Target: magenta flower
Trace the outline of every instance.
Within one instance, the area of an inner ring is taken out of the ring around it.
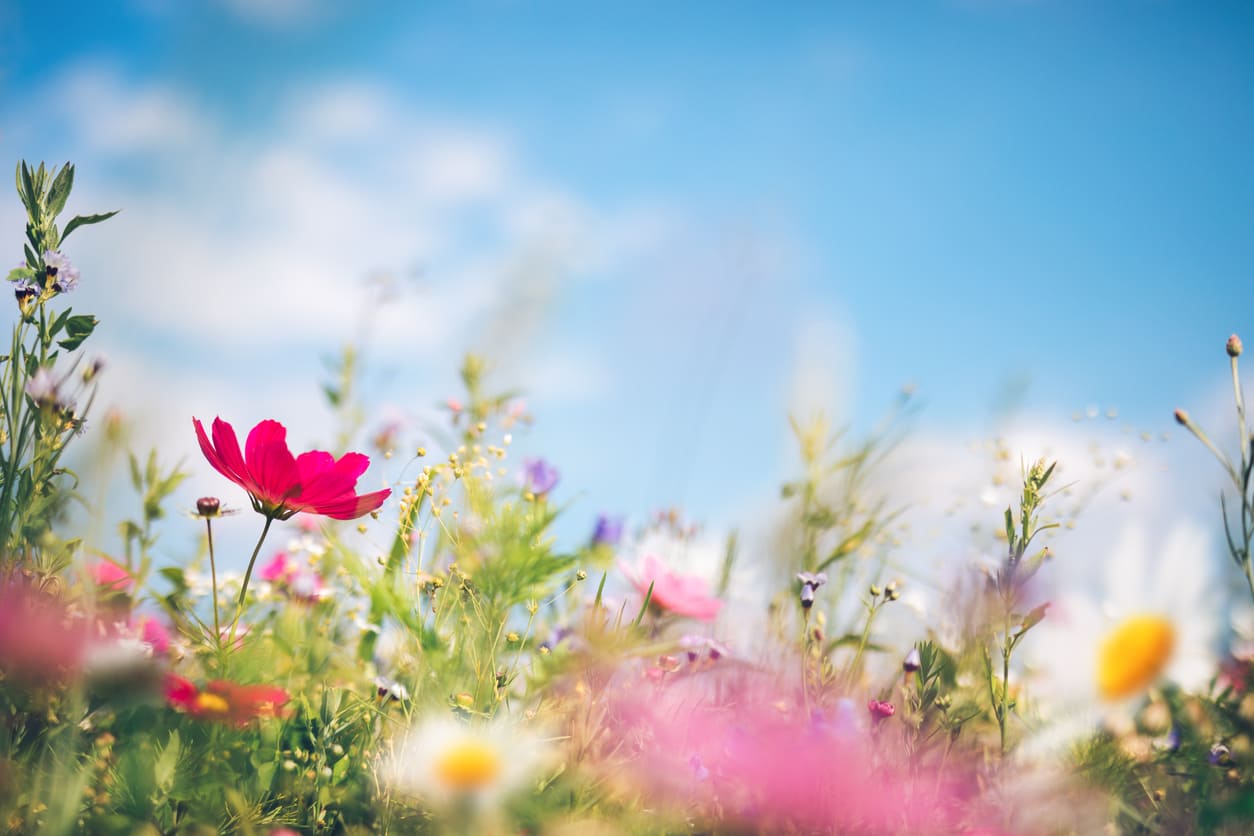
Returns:
[[[212,424],[212,445],[200,421],[192,418],[202,451],[211,465],[223,475],[249,493],[254,509],[271,519],[285,520],[300,512],[318,514],[341,520],[355,519],[378,509],[390,494],[390,488],[362,495],[356,494],[356,482],[369,465],[368,456],[350,451],[337,460],[329,453],[316,450],[293,456],[286,443],[286,428],[275,420],[263,420],[248,435],[243,453],[232,426],[217,417]]]
[[[646,595],[652,585],[651,604],[664,611],[704,621],[714,621],[722,606],[722,601],[710,595],[706,581],[701,577],[680,575],[671,571],[654,556],[646,555],[636,570],[620,564],[620,568],[638,590]]]
[[[134,578],[122,567],[108,559],[101,559],[91,564],[88,571],[96,585],[103,590],[125,593],[129,594],[134,585]]]

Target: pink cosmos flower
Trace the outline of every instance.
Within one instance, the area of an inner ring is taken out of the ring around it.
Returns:
[[[662,610],[703,621],[714,621],[722,606],[722,601],[710,595],[706,581],[700,577],[680,575],[671,571],[654,556],[646,555],[635,570],[620,563],[620,568],[642,595],[647,593],[652,584],[651,604]]]
[[[329,453],[316,450],[293,456],[286,443],[286,428],[275,420],[265,420],[256,425],[248,435],[243,453],[231,425],[216,417],[212,426],[212,445],[199,419],[192,418],[202,452],[213,467],[249,493],[254,509],[271,519],[286,520],[300,511],[343,520],[355,519],[378,509],[390,494],[389,488],[362,495],[356,494],[356,482],[369,465],[369,457],[355,452],[346,453],[337,460]]]

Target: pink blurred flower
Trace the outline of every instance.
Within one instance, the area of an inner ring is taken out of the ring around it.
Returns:
[[[324,584],[320,575],[311,569],[303,567],[288,556],[286,552],[278,552],[259,572],[259,576],[272,584],[290,597],[306,601],[317,601],[323,596]]]
[[[130,624],[131,631],[152,648],[155,654],[163,655],[169,650],[171,639],[169,632],[161,620],[151,615],[145,615],[132,616]]]
[[[912,774],[907,760],[881,756],[871,735],[841,720],[839,712],[830,719],[809,712],[766,682],[738,684],[723,678],[718,689],[706,687],[702,677],[669,679],[663,684],[625,686],[611,708],[611,727],[617,739],[629,740],[638,752],[629,774],[652,796],[705,819],[701,826],[722,818],[761,832],[947,832],[957,822],[955,790],[932,774]]]
[[[377,510],[390,494],[389,488],[359,496],[356,492],[356,482],[369,466],[369,457],[351,451],[336,459],[329,453],[315,450],[293,456],[287,445],[285,427],[275,420],[263,420],[249,433],[243,453],[232,425],[216,417],[212,425],[213,440],[212,445],[200,421],[193,417],[193,423],[202,452],[216,470],[249,493],[254,509],[271,519],[288,519],[300,511],[343,520],[355,519]]]
[[[651,604],[664,611],[704,621],[711,621],[716,618],[722,606],[722,601],[710,595],[706,581],[701,577],[680,575],[671,571],[654,556],[646,555],[635,569],[620,563],[620,569],[642,594],[647,594],[652,584]]]
[[[87,622],[71,615],[65,602],[57,596],[37,589],[20,579],[0,579],[0,672],[5,680],[13,680],[36,685],[54,682],[79,673],[89,637]]]
[[[127,570],[110,560],[106,559],[101,559],[92,563],[89,567],[89,572],[96,585],[102,589],[115,592],[130,593],[134,585],[134,580]]]

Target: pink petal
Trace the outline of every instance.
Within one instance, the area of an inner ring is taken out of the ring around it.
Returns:
[[[356,481],[369,465],[369,458],[359,453],[347,453],[310,480],[303,483],[300,499],[304,505],[315,507],[355,495]]]
[[[237,438],[232,426],[216,417],[212,427],[213,445],[223,466],[219,471],[253,495],[257,492],[257,486],[247,469]]]
[[[299,495],[300,486],[299,473],[296,462],[286,444],[286,430],[278,421],[264,420],[255,426],[248,436],[245,453],[248,471],[258,489],[258,494],[262,499],[278,504],[289,498]]]
[[[344,520],[355,519],[377,510],[391,493],[390,489],[383,490],[358,496],[350,494],[340,498],[320,504],[311,509],[315,512],[335,519]]]

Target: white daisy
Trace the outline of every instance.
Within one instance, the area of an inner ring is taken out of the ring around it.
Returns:
[[[382,778],[396,791],[434,805],[445,806],[453,802],[468,802],[476,808],[489,807],[519,789],[533,776],[546,758],[548,746],[538,737],[506,722],[473,725],[445,717],[427,720],[396,741],[391,758],[384,764]]]
[[[1169,680],[1189,692],[1204,688],[1216,666],[1215,645],[1220,630],[1217,592],[1212,579],[1213,557],[1209,535],[1195,524],[1179,523],[1162,543],[1151,545],[1145,526],[1131,525],[1123,531],[1113,550],[1102,559],[1099,589],[1072,587],[1055,597],[1044,621],[1029,635],[1020,652],[1028,666],[1029,690],[1045,726],[1027,743],[1029,750],[1049,749],[1095,730],[1102,721],[1111,722],[1160,681]]]

